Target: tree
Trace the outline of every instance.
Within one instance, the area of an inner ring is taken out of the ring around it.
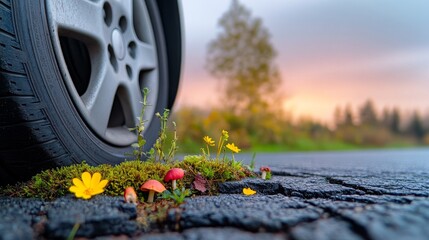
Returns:
[[[231,111],[242,114],[248,114],[255,116],[265,112],[272,106],[272,103],[280,99],[275,94],[281,81],[278,70],[274,63],[276,52],[270,42],[270,36],[266,28],[263,27],[261,19],[252,17],[250,11],[238,2],[238,0],[233,0],[229,9],[222,17],[219,22],[222,30],[215,40],[210,43],[207,58],[207,67],[210,73],[216,77],[225,81],[223,86],[224,88],[223,105]]]
[[[399,134],[400,132],[400,121],[401,121],[400,117],[400,113],[398,109],[397,108],[393,108],[392,110],[385,108],[383,111],[382,119],[381,121],[384,127],[394,134]]]
[[[338,106],[336,107],[334,113],[334,120],[337,128],[344,127],[349,127],[354,126],[354,118],[351,107],[348,103],[342,112],[341,108]]]
[[[344,116],[344,121],[343,121],[345,126],[353,126],[354,124],[354,122],[352,110],[350,105],[348,105],[345,107]]]
[[[399,110],[396,108],[395,107],[392,111],[390,118],[390,130],[391,132],[396,134],[400,133],[400,124],[401,122]]]
[[[337,106],[334,111],[334,119],[335,125],[337,129],[343,125],[343,115],[341,109],[341,107],[339,106]]]
[[[367,100],[364,104],[359,113],[360,121],[361,125],[369,126],[373,126],[374,127],[378,125],[378,121],[375,108],[372,101],[371,100]]]
[[[417,111],[415,111],[411,119],[411,121],[409,125],[408,130],[417,140],[421,141],[425,135],[425,130],[423,124],[422,119]]]
[[[384,127],[390,130],[390,127],[392,119],[392,114],[388,108],[384,108],[382,112],[381,123]]]

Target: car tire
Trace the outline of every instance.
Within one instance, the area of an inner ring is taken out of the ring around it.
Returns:
[[[142,89],[148,87],[150,91],[148,98],[150,105],[146,111],[144,136],[147,140],[146,151],[150,147],[156,138],[160,126],[153,114],[169,107],[169,94],[176,93],[177,89],[169,90],[168,63],[162,22],[156,1],[124,1],[108,0],[100,1],[78,0],[37,0],[27,1],[0,0],[0,75],[0,183],[3,184],[26,179],[44,169],[60,166],[64,166],[84,161],[91,165],[120,163],[126,158],[126,154],[132,152],[130,145],[137,139],[136,133],[128,130],[137,124],[141,109]]]

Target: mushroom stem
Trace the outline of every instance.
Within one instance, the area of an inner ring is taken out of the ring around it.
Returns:
[[[147,202],[150,203],[152,203],[154,199],[154,194],[155,192],[151,190],[150,189]]]
[[[127,203],[135,203],[133,204],[137,205],[137,196],[133,187],[127,187],[124,192],[124,196],[126,204]]]
[[[133,204],[137,205],[137,201],[133,195],[129,194],[126,196],[126,203],[135,203]]]
[[[174,191],[177,187],[176,182],[176,180],[172,180],[172,188]]]
[[[262,171],[262,173],[261,178],[265,180],[266,178],[267,172],[266,171]]]

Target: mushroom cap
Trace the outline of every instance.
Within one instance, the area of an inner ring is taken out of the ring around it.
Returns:
[[[124,197],[125,197],[130,194],[134,196],[136,196],[136,193],[133,187],[127,187],[124,191]]]
[[[160,193],[166,190],[166,189],[159,181],[155,180],[149,180],[147,181],[139,188],[143,191],[154,191]]]
[[[262,166],[261,168],[260,166],[260,171],[264,171],[269,172],[271,171],[269,167],[267,166]]]
[[[137,196],[135,191],[133,187],[127,187],[124,191],[124,198],[125,202],[132,202],[136,203],[137,199]]]
[[[166,174],[164,178],[164,182],[168,182],[172,180],[176,180],[181,179],[184,177],[184,170],[180,168],[171,168]]]

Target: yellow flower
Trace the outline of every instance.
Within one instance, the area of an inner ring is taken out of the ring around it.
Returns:
[[[222,130],[222,134],[225,138],[229,138],[229,136],[228,131],[224,130]]]
[[[215,144],[214,140],[211,140],[213,139],[208,136],[206,136],[202,139],[206,142],[207,145],[211,146],[215,146]]]
[[[226,147],[232,151],[232,152],[237,153],[241,151],[242,150],[237,147],[237,145],[236,147],[234,143],[229,143],[231,144],[227,144]]]
[[[255,191],[250,188],[243,188],[243,194],[248,196],[249,195],[253,195],[257,192]]]
[[[74,185],[69,188],[70,192],[74,193],[77,198],[89,199],[93,196],[101,193],[105,190],[104,189],[108,182],[108,180],[101,180],[101,174],[97,172],[93,174],[93,176],[88,172],[84,172],[82,175],[82,180],[75,178],[72,179]]]

